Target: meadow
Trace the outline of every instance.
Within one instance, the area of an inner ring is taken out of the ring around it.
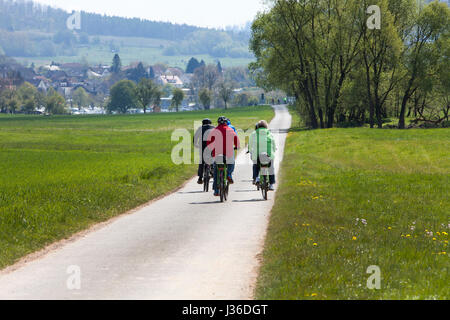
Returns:
[[[213,57],[207,54],[182,55],[178,54],[171,56],[164,54],[164,48],[171,45],[175,44],[175,42],[158,39],[130,37],[99,36],[100,43],[76,47],[74,55],[67,56],[61,55],[46,57],[13,57],[18,61],[27,65],[33,63],[38,67],[50,64],[53,61],[64,63],[78,62],[82,63],[86,62],[92,65],[104,64],[108,65],[111,64],[115,53],[112,52],[109,43],[112,42],[119,48],[119,53],[123,65],[128,65],[132,63],[141,61],[147,64],[153,65],[157,63],[163,63],[169,66],[185,69],[191,57],[196,57],[199,61],[203,60],[207,63],[217,64],[218,59],[223,67],[247,66],[254,59],[225,57],[219,58]]]
[[[109,219],[174,190],[197,172],[195,165],[174,165],[171,160],[171,152],[176,142],[170,142],[173,129],[185,128],[193,132],[193,122],[209,117],[213,120],[223,114],[231,118],[235,126],[244,129],[252,128],[259,119],[273,117],[273,110],[269,107],[246,107],[232,109],[195,112],[141,115],[95,116],[0,116],[0,206],[0,269],[12,264],[20,258],[58,240],[66,238],[95,224]]]
[[[257,299],[450,299],[449,250],[448,244],[450,229],[450,129],[422,130],[386,130],[358,128],[308,131],[294,129],[288,136],[284,162],[281,169],[281,183],[271,218],[256,294]],[[367,272],[370,266],[377,266],[381,272],[381,290],[369,290],[367,284],[370,276]]]

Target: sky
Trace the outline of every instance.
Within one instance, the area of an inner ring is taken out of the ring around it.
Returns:
[[[222,28],[228,26],[239,26],[253,20],[258,11],[264,10],[264,0],[34,0],[37,2],[61,8],[70,11],[84,11],[126,17],[136,17],[151,20],[193,25],[203,27]]]

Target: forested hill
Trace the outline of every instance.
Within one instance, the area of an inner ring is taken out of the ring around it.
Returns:
[[[157,39],[175,42],[171,47],[167,46],[167,55],[204,53],[213,55],[217,57],[243,57],[249,55],[248,48],[249,32],[228,32],[212,29],[201,28],[193,26],[151,21],[137,18],[126,18],[102,15],[93,13],[81,12],[81,29],[76,33],[87,36],[139,37]],[[0,45],[6,53],[15,56],[36,56],[35,52],[37,51],[24,46],[23,50],[17,47],[22,42],[37,40],[35,32],[50,34],[67,33],[66,22],[70,15],[67,11],[27,1],[0,0]],[[16,42],[15,47],[10,49],[11,41]],[[192,52],[194,42],[196,51]],[[207,43],[203,42],[208,39]]]

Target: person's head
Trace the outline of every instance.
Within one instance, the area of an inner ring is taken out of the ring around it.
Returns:
[[[266,122],[268,121],[262,120],[260,122],[259,120],[258,126],[257,124],[258,129],[263,128],[268,129],[269,127],[268,123]]]
[[[222,116],[222,118],[221,116],[218,120],[218,124],[221,125],[228,125],[228,123],[227,118]]]
[[[231,125],[231,120],[227,118],[227,124],[230,125]]]
[[[207,125],[211,125],[212,123],[213,122],[209,119],[205,119],[202,121],[202,125],[205,125],[203,126]]]

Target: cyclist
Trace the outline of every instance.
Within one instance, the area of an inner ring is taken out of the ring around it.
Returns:
[[[211,131],[207,140],[208,142],[208,148],[211,150],[214,161],[213,169],[214,167],[214,182],[213,186],[214,192],[214,196],[219,196],[218,176],[216,158],[218,156],[224,156],[224,159],[227,164],[227,179],[230,184],[234,183],[232,176],[235,168],[235,149],[240,149],[240,142],[238,137],[236,133],[228,126],[228,122],[226,117],[220,117],[218,120],[218,127]]]
[[[259,183],[259,177],[261,161],[264,165],[269,165],[270,169],[269,184],[270,184],[269,189],[270,191],[274,191],[274,185],[276,182],[275,178],[274,165],[275,153],[277,149],[276,146],[275,140],[272,133],[268,128],[268,124],[265,120],[261,120],[257,126],[257,130],[250,135],[249,144],[249,149],[253,163],[254,163],[253,170],[253,184]],[[265,154],[269,157],[270,163],[265,163],[268,159],[261,159],[263,154]]]
[[[237,133],[237,129],[231,124],[231,120],[227,118],[227,122],[229,127],[232,129],[233,129],[234,132]]]
[[[209,137],[209,132],[214,129],[214,125],[213,127],[212,122],[210,119],[204,119],[202,122],[202,127],[199,128],[196,132],[194,136],[194,146],[199,149],[200,153],[201,152],[200,156],[201,162],[198,167],[198,174],[199,178],[198,180],[198,184],[203,184],[204,171],[205,163],[204,153],[207,146],[207,141],[205,140]]]

